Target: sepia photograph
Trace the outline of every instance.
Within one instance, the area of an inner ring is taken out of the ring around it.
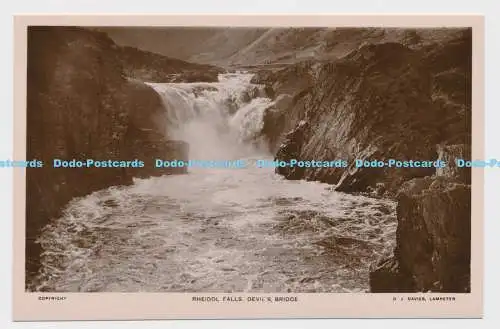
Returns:
[[[33,291],[64,292],[439,292],[468,292],[470,288],[470,168],[460,168],[454,163],[456,158],[471,160],[471,74],[472,36],[470,28],[242,28],[29,26],[28,30],[27,111],[27,159],[43,161],[43,168],[27,167],[26,289]],[[386,167],[371,163],[393,159],[394,166]],[[433,165],[438,160],[449,162],[445,168]],[[408,166],[409,160],[430,165]]]
[[[99,319],[172,318],[250,317],[360,315],[368,316],[441,314],[451,316],[478,315],[482,291],[480,233],[482,223],[481,192],[473,187],[483,183],[476,168],[482,154],[482,103],[473,87],[481,88],[479,20],[435,17],[424,24],[424,18],[395,17],[384,26],[369,17],[307,19],[294,18],[275,25],[272,16],[253,26],[251,17],[201,17],[191,26],[183,16],[130,18],[117,17],[73,18],[62,16],[18,19],[19,42],[17,72],[18,108],[25,107],[25,115],[16,117],[16,122],[25,126],[25,139],[17,139],[17,160],[0,165],[24,168],[15,185],[20,196],[16,200],[19,244],[15,256],[15,286],[25,295],[15,297],[15,305],[36,309],[37,319]],[[104,316],[96,307],[111,303],[121,297],[121,309]],[[36,318],[19,309],[17,318]],[[376,310],[377,300],[388,311]]]

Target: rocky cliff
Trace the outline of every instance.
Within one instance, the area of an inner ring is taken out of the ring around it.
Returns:
[[[455,158],[470,159],[470,148],[465,145],[451,145],[439,148],[439,158],[444,161],[451,160],[446,170],[439,170],[434,176],[414,179],[403,184],[398,195],[397,216],[398,221],[396,247],[393,256],[377,264],[370,272],[370,287],[372,292],[400,292],[423,291],[452,292],[470,292],[471,214],[470,168],[459,168],[454,165]]]
[[[37,271],[40,251],[35,241],[41,228],[51,218],[58,215],[61,209],[69,200],[112,185],[132,183],[132,178],[175,173],[171,171],[154,169],[152,159],[156,157],[167,158],[186,158],[188,145],[180,141],[167,141],[168,132],[164,124],[166,120],[161,99],[155,91],[140,81],[129,79],[124,68],[123,49],[117,46],[105,34],[72,27],[30,27],[28,31],[27,108],[27,159],[35,159],[44,161],[44,168],[28,168],[26,174],[27,199],[26,210],[27,230],[26,267],[28,277]],[[53,158],[58,159],[132,160],[137,159],[145,162],[144,168],[53,168]]]
[[[396,246],[393,256],[380,262],[370,273],[371,292],[404,292],[421,291],[470,292],[470,210],[471,204],[470,169],[457,168],[453,165],[456,158],[470,159],[471,131],[471,68],[472,46],[470,30],[452,30],[447,38],[425,39],[425,34],[410,31],[398,42],[369,42],[361,44],[343,57],[333,60],[306,61],[275,70],[261,69],[254,78],[255,82],[263,83],[276,104],[266,112],[263,133],[278,160],[347,160],[351,165],[347,168],[295,168],[279,167],[275,171],[289,179],[317,180],[335,185],[338,192],[371,192],[398,200],[397,213],[398,226]],[[372,160],[443,160],[449,165],[444,168],[355,168],[353,159]]]
[[[349,168],[305,168],[293,171],[293,178],[316,180],[337,185],[336,190],[348,192],[362,192],[372,190],[383,184],[388,195],[394,196],[401,183],[413,178],[432,175],[436,169],[430,168],[355,168],[353,159],[435,160],[437,156],[436,144],[470,144],[470,108],[471,36],[470,31],[462,31],[457,38],[438,44],[424,44],[415,50],[402,43],[386,43],[364,44],[341,59],[330,61],[307,61],[284,68],[271,74],[267,71],[259,72],[253,81],[266,84],[270,95],[275,97],[277,105],[266,112],[263,132],[278,159],[321,160],[345,159],[352,164]],[[285,136],[302,120],[307,121],[307,128],[300,134],[300,138],[290,139],[291,135]],[[290,178],[291,172],[290,168],[279,168],[278,173]],[[293,143],[294,154],[288,153],[286,143]]]

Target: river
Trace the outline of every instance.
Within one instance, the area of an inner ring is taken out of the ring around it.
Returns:
[[[188,174],[135,180],[133,185],[108,188],[74,200],[67,206],[62,217],[55,220],[45,228],[39,240],[43,249],[41,270],[36,280],[36,290],[63,292],[367,292],[369,266],[392,250],[395,239],[395,205],[393,201],[346,194],[333,191],[332,186],[316,182],[288,181],[275,174],[273,168],[260,168],[250,165],[239,169],[190,168]],[[200,160],[246,159],[249,163],[258,159],[273,159],[258,140],[265,109],[274,104],[264,96],[260,87],[250,83],[251,74],[238,73],[221,75],[218,83],[149,84],[162,96],[170,120],[168,133],[171,138],[186,140],[190,145],[190,158]]]

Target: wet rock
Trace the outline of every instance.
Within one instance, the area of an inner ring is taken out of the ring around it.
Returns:
[[[126,161],[156,156],[160,158],[171,156],[186,158],[186,144],[181,142],[168,142],[168,132],[165,125],[166,120],[162,100],[154,90],[140,81],[126,78],[120,50],[106,34],[76,27],[28,27],[27,114],[27,158],[42,160],[44,164],[43,168],[27,168],[26,230],[26,267],[28,279],[37,272],[39,264],[40,247],[35,241],[41,229],[50,219],[59,215],[63,206],[72,199],[106,187],[132,183],[132,177],[160,174],[160,170],[154,171],[149,168],[133,170],[125,168],[53,168],[53,159],[72,160],[84,160],[88,159]]]
[[[415,291],[414,284],[410,273],[404,272],[400,267],[398,261],[392,257],[381,262],[375,267],[371,268],[369,276],[369,283],[371,288],[370,292],[375,293],[386,293],[391,292],[395,293],[406,292],[411,292]]]
[[[350,168],[306,168],[296,171],[291,175],[289,170],[283,170],[282,174],[288,178],[314,180],[337,185],[337,190],[345,192],[356,192],[375,191],[379,183],[384,185],[383,191],[379,189],[376,193],[393,197],[403,182],[416,178],[435,174],[435,168],[356,168],[352,160],[435,160],[438,156],[437,144],[459,144],[470,145],[470,85],[471,45],[470,30],[449,30],[450,38],[432,38],[432,41],[419,42],[417,47],[407,48],[406,42],[391,42],[365,43],[354,49],[342,58],[320,61],[313,64],[301,63],[295,64],[295,70],[288,67],[272,74],[259,73],[256,80],[272,87],[276,95],[287,93],[293,96],[293,102],[282,102],[267,113],[264,119],[264,132],[273,150],[275,145],[291,144],[297,160],[328,160],[341,159],[348,160]],[[287,131],[292,132],[302,119],[310,125],[308,134],[285,135]],[[277,147],[277,159],[291,157]]]
[[[470,185],[466,184],[470,179],[470,174],[463,174],[460,169],[452,166],[448,169],[438,171],[435,176],[414,179],[403,184],[398,194],[397,217],[398,222],[396,246],[394,252],[394,256],[390,263],[381,263],[372,271],[370,284],[372,292],[383,292],[400,291],[401,287],[408,287],[410,280],[413,291],[462,292],[470,292],[471,222],[471,190]],[[461,145],[440,146],[440,159],[452,161],[457,156],[462,157],[468,153],[467,148]]]
[[[458,159],[462,159],[466,161],[471,161],[471,150],[469,145],[461,144],[459,145],[438,145],[437,148],[439,158],[447,164],[444,168],[436,168],[436,175],[438,176],[447,177],[451,179],[455,179],[466,184],[470,184],[471,180],[471,168],[462,167],[458,167],[456,162]]]
[[[267,96],[274,99],[274,106],[265,111],[264,118],[264,123],[262,133],[268,144],[271,151],[276,152],[282,142],[288,138],[287,134],[297,126],[300,121],[306,118],[304,108],[310,97],[310,92],[314,85],[313,61],[305,61],[292,66],[286,67],[278,71],[258,71],[252,80],[255,83],[264,84],[264,90]]]
[[[314,243],[324,247],[330,249],[342,248],[347,249],[355,248],[360,249],[369,249],[371,244],[368,242],[363,240],[350,237],[335,236],[331,236]]]
[[[387,215],[391,214],[393,211],[389,206],[383,205],[379,205],[374,207],[373,208],[381,212],[382,214]]]
[[[429,73],[423,69],[418,54],[398,43],[387,43],[374,45],[368,44],[354,51],[341,60],[323,64],[319,67],[316,85],[305,108],[307,122],[311,125],[310,133],[305,136],[296,137],[293,141],[298,145],[298,159],[307,160],[322,160],[343,159],[352,164],[352,168],[304,168],[303,178],[336,184],[339,191],[350,192],[363,191],[379,182],[385,182],[399,186],[399,180],[433,174],[432,169],[417,168],[401,170],[379,168],[354,168],[353,159],[426,159],[430,160],[436,157],[433,147],[436,143],[437,137],[432,113],[431,86],[429,82]]]
[[[443,186],[433,189],[424,190],[421,194],[413,195],[401,194],[398,204],[398,221],[396,253],[401,264],[405,268],[413,275],[416,289],[420,291],[467,292],[470,288],[470,228],[471,224],[470,211],[470,186],[456,183],[447,183]]]
[[[307,132],[309,125],[307,121],[301,121],[295,128],[295,129],[288,133],[284,142],[279,148],[275,156],[275,160],[288,162],[293,159],[300,159],[300,140],[304,138],[304,137]],[[305,168],[296,166],[292,168],[287,166],[279,166],[275,168],[275,172],[291,180],[301,179],[303,177],[304,169]]]
[[[118,206],[118,204],[116,200],[109,199],[107,200],[106,200],[102,202],[100,202],[103,206],[108,207],[109,207],[113,208]]]
[[[187,167],[165,167],[157,168],[155,165],[155,160],[160,159],[163,161],[170,161],[175,160],[184,161],[188,161],[189,146],[187,142],[182,141],[158,139],[145,141],[137,140],[135,142],[135,147],[141,150],[139,157],[141,159],[145,162],[145,166],[142,168],[131,168],[127,169],[127,174],[134,177],[145,178],[152,176],[158,176],[176,174],[183,174],[187,173]]]

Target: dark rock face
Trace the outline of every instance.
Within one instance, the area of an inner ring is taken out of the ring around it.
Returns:
[[[432,160],[437,157],[433,148],[437,141],[437,132],[432,107],[430,78],[422,67],[418,56],[401,44],[366,45],[338,62],[323,64],[319,72],[318,82],[306,104],[306,117],[312,127],[309,134],[299,141],[302,145],[300,159],[330,160],[337,159],[349,160],[358,159],[421,159]],[[304,178],[332,183],[339,183],[338,190],[348,192],[365,190],[369,187],[374,187],[377,182],[384,181],[398,186],[402,180],[432,174],[430,170],[421,168],[405,170],[386,169],[377,171],[372,168],[360,168],[347,171],[343,168],[330,168],[326,169],[308,168],[304,172]]]
[[[296,128],[287,134],[286,139],[282,146],[280,147],[276,156],[281,161],[285,161],[289,162],[290,160],[299,158],[300,154],[300,144],[294,142],[302,139],[309,127],[308,123],[305,121],[301,121]],[[302,178],[303,174],[304,168],[300,167],[292,167],[294,168],[283,166],[285,167],[278,166],[275,170],[275,172],[284,176],[291,180],[298,180]]]
[[[134,177],[143,178],[154,176],[158,176],[174,174],[183,174],[187,173],[187,167],[163,167],[155,168],[155,159],[166,160],[177,160],[186,161],[188,160],[189,146],[186,142],[171,140],[165,141],[164,139],[154,140],[153,139],[149,140],[140,139],[133,142],[133,149],[140,150],[141,154],[139,158],[143,160],[145,164],[145,168],[127,168],[127,174]]]
[[[275,98],[277,104],[266,112],[263,132],[276,155],[274,160],[348,160],[349,168],[278,168],[277,172],[289,179],[316,180],[336,185],[336,190],[350,193],[375,191],[379,195],[397,199],[397,241],[394,255],[373,267],[370,274],[371,292],[410,292],[419,291],[470,292],[470,210],[471,204],[470,169],[457,168],[455,158],[470,159],[471,131],[471,68],[472,44],[471,29],[450,31],[448,38],[442,30],[430,38],[421,32],[409,31],[401,41],[362,44],[339,59],[325,59],[314,64],[303,62],[272,73],[258,72],[255,81],[266,85],[269,95]],[[370,160],[442,160],[448,165],[444,168],[356,168],[353,159]]]
[[[343,61],[332,64],[326,64],[322,67],[319,80],[320,85],[313,93],[309,101],[307,120],[317,128],[302,140],[301,159],[319,159],[323,160],[340,158],[351,160],[352,155],[360,155],[369,148],[381,151],[381,144],[388,140],[392,136],[383,136],[393,133],[394,128],[397,135],[407,133],[409,129],[404,129],[404,122],[388,131],[387,126],[381,118],[383,110],[397,117],[399,111],[406,110],[407,116],[403,120],[412,115],[416,115],[430,104],[424,104],[430,97],[416,97],[401,109],[402,99],[409,90],[402,90],[414,88],[411,84],[401,86],[401,90],[391,90],[398,87],[394,80],[399,79],[398,76],[406,73],[410,78],[417,75],[418,68],[412,66],[408,69],[402,67],[402,63],[409,60],[410,53],[399,44],[379,46],[373,49],[366,49],[366,59],[362,53],[356,53]],[[304,170],[304,176],[310,179],[333,182],[339,180],[344,171],[340,169],[330,169],[322,172],[316,168]],[[366,188],[370,182],[356,182],[356,188]],[[380,61],[374,61],[375,66],[368,63],[374,56],[379,57]],[[373,171],[368,175],[363,175],[359,169],[358,177],[366,177],[373,176]],[[428,86],[422,85],[421,90],[428,93]],[[392,77],[387,74],[391,69],[396,71]],[[374,145],[376,137],[381,137],[380,142]],[[363,75],[375,77],[372,79],[363,79]],[[404,151],[395,147],[393,153]],[[383,89],[380,84],[390,81]],[[373,152],[369,152],[366,156],[372,156]],[[416,85],[423,81],[417,81]]]
[[[462,144],[458,145],[437,145],[437,150],[440,158],[448,164],[443,168],[436,168],[436,175],[450,178],[466,184],[471,184],[471,172],[470,168],[461,168],[457,166],[456,160],[459,159],[470,160],[472,156],[471,151],[470,145]]]
[[[85,195],[93,191],[115,185],[132,183],[132,176],[141,176],[177,173],[173,171],[153,169],[153,164],[146,161],[144,168],[53,168],[52,159],[72,160],[140,160],[155,157],[162,158],[173,156],[183,159],[187,157],[187,146],[180,142],[166,142],[165,112],[160,98],[154,90],[141,82],[131,81],[125,77],[116,45],[104,34],[71,27],[30,27],[28,31],[27,114],[27,159],[35,159],[44,161],[44,168],[28,168],[26,174],[27,199],[26,210],[27,225],[26,268],[28,277],[37,271],[40,251],[39,246],[34,241],[47,221],[58,215],[62,207],[73,198]]]
[[[465,292],[469,291],[470,237],[470,186],[436,180],[425,190],[420,194],[404,193],[399,197],[398,206],[397,254],[402,266],[408,269],[414,279],[416,290],[421,291]]]
[[[369,277],[369,282],[372,293],[405,292],[413,292],[415,288],[410,274],[403,271],[398,262],[393,256],[381,262],[375,267],[371,269]]]
[[[470,31],[463,31],[459,37],[441,45],[437,43],[411,49],[400,43],[364,44],[341,59],[313,64],[306,62],[279,71],[273,75],[258,73],[254,81],[265,83],[278,100],[285,93],[288,101],[280,101],[266,113],[263,133],[268,139],[271,149],[275,150],[284,142],[287,131],[292,131],[301,119],[307,121],[310,126],[309,132],[300,139],[285,141],[300,145],[299,160],[330,160],[343,159],[353,164],[351,168],[305,168],[301,178],[337,184],[337,190],[347,192],[361,192],[375,189],[378,184],[383,184],[388,195],[394,195],[401,184],[409,179],[433,175],[435,168],[406,168],[399,170],[392,169],[354,168],[352,159],[373,160],[435,160],[437,156],[436,144],[470,144],[470,103],[471,87],[470,82],[471,42]],[[277,159],[287,152],[279,151]],[[287,92],[295,87],[295,93]]]
[[[450,169],[437,171],[436,176],[414,179],[402,185],[398,198],[397,215],[398,223],[396,247],[392,258],[379,264],[371,271],[370,279],[371,292],[399,292],[422,291],[455,292],[470,292],[471,204],[470,177],[470,169],[456,167],[452,165]],[[440,149],[440,159],[468,158],[469,147],[462,145],[452,145]]]
[[[290,141],[288,133],[293,130],[300,121],[306,119],[306,115],[304,108],[312,90],[316,74],[313,62],[307,61],[291,66],[289,66],[277,71],[263,70],[257,72],[251,82],[264,85],[264,89],[268,97],[275,98],[274,105],[265,111],[264,116],[262,134],[268,144],[271,151],[276,153],[281,143],[286,139]]]

